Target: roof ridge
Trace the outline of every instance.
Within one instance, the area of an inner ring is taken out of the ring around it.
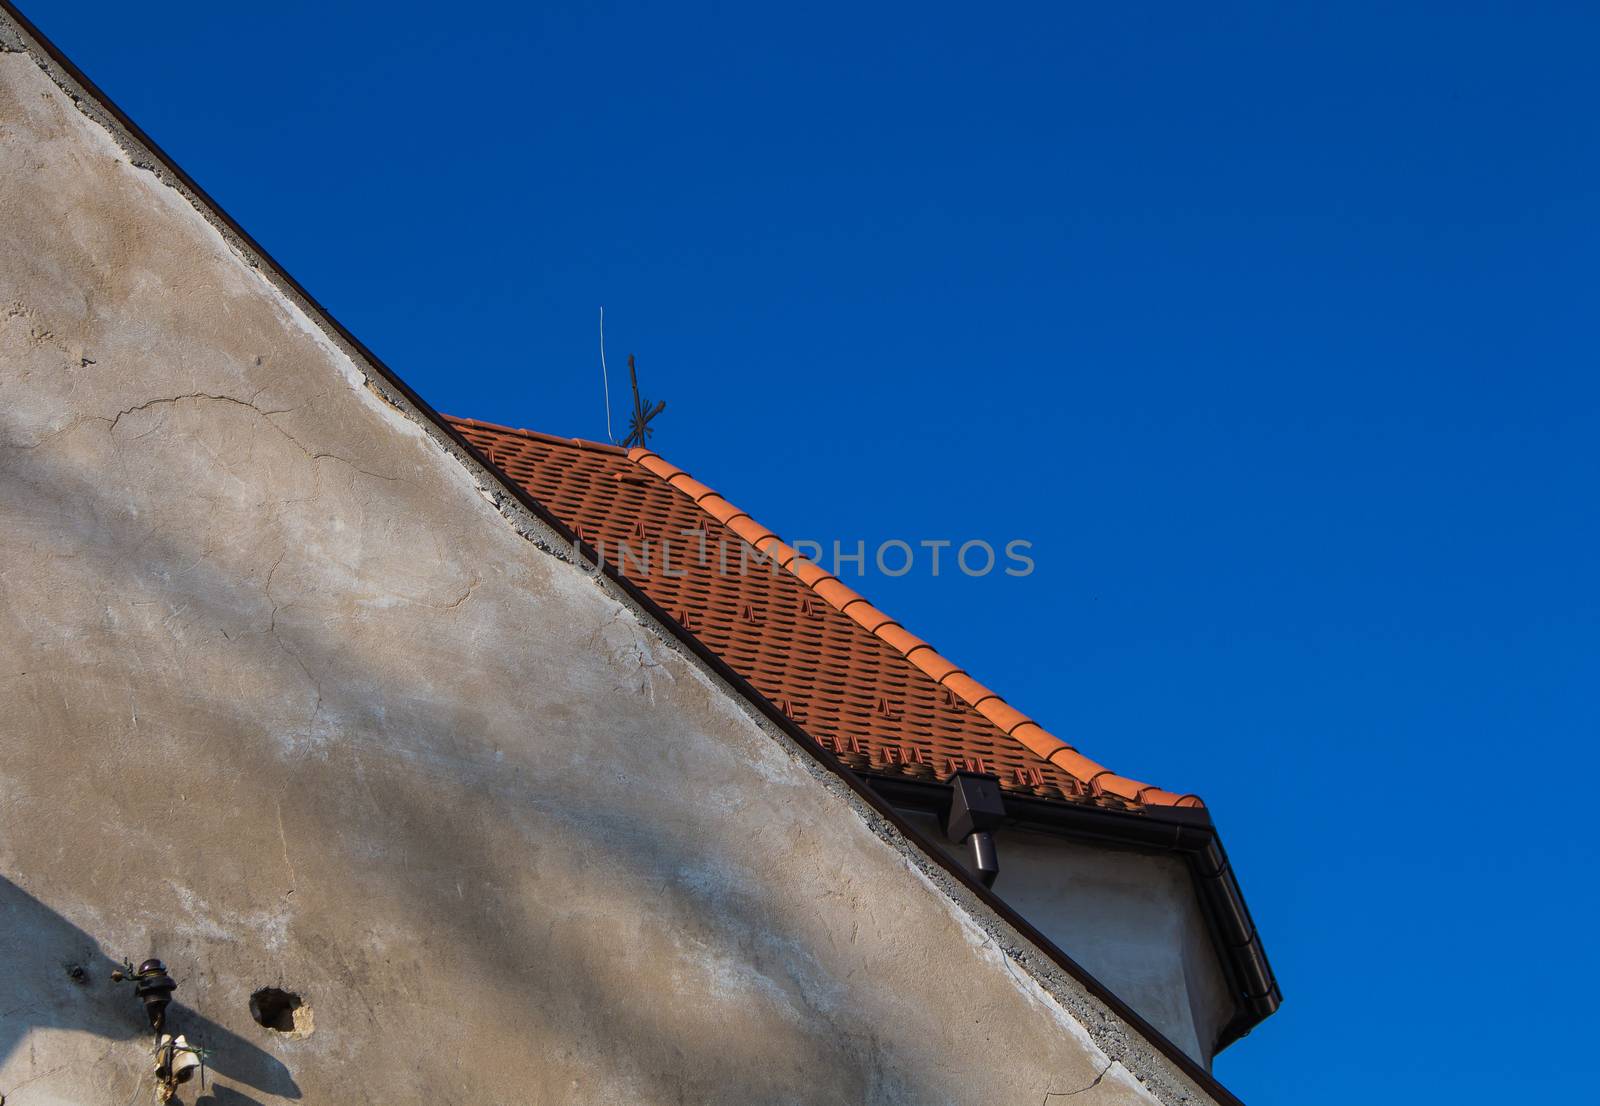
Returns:
[[[834,576],[826,572],[721,495],[647,448],[635,447],[625,452],[628,459],[680,492],[762,554],[773,560],[826,602],[874,635],[1032,754],[1083,781],[1125,799],[1149,805],[1199,807],[1205,805],[1197,795],[1176,793],[1118,775],[1087,757],[989,689]]]

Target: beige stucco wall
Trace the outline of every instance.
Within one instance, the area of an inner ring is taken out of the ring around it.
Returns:
[[[1209,1066],[1213,1044],[1234,1008],[1187,866],[1180,859],[1085,845],[1042,834],[1012,831],[997,834],[1003,867],[994,890],[1186,1052]]]
[[[0,1091],[7,1105],[144,1102],[145,1039],[133,997],[106,981],[112,959],[160,954],[180,980],[178,1024],[215,1051],[212,1103],[904,1102],[1037,1103],[1054,1091],[1090,1104],[1156,1101],[1130,1068],[1169,1102],[1207,1099],[981,908],[606,589],[528,540],[540,532],[481,495],[483,478],[372,389],[357,364],[174,188],[142,167],[25,53],[0,52],[0,976]],[[247,996],[269,983],[299,991],[314,1011],[314,1033],[295,1040],[253,1024]]]

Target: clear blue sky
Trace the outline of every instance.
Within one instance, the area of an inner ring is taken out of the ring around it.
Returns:
[[[911,575],[851,582],[1021,707],[1124,774],[1203,794],[1213,807],[1287,998],[1282,1011],[1218,1059],[1217,1074],[1252,1105],[1564,1099],[1597,1078],[1594,789],[1600,722],[1596,321],[1600,243],[1600,18],[1578,5],[929,6],[310,3],[215,4],[26,0],[25,10],[349,327],[441,410],[566,434],[604,436],[594,317],[606,305],[613,372],[636,351],[647,393],[669,400],[656,447],[786,536],[1030,539],[1038,568],[1030,578]]]

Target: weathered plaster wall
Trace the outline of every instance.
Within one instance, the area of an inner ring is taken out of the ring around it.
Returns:
[[[370,387],[362,369],[180,194],[77,108],[29,53],[0,52],[0,962],[0,1092],[8,1105],[134,1102],[147,1062],[135,1000],[106,981],[112,958],[162,955],[181,981],[179,1023],[215,1052],[212,1103],[902,1102],[1038,1103],[1054,1091],[1088,1104],[1156,1101],[1130,1068],[1170,1103],[1208,1099],[909,846],[605,588],[528,540],[540,532],[481,495],[483,478]],[[314,1009],[315,1032],[296,1040],[253,1024],[247,996],[268,983],[298,990]]]
[[[1007,830],[994,834],[1001,870],[992,890],[1190,1056],[1209,1067],[1213,1043],[1234,1007],[1187,868],[1178,858],[1090,846],[1042,833]],[[970,853],[945,841],[936,818],[915,816],[925,835],[970,869]]]
[[[1184,1050],[1208,1066],[1217,1034],[1234,1010],[1186,865],[1177,858],[1106,850],[1035,833],[1008,832],[997,835],[1003,866],[994,890]]]

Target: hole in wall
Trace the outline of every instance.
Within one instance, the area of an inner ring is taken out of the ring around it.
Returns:
[[[251,996],[249,1003],[250,1013],[257,1024],[273,1031],[304,1036],[311,1032],[310,1009],[298,994],[275,987],[266,987],[257,990]]]

